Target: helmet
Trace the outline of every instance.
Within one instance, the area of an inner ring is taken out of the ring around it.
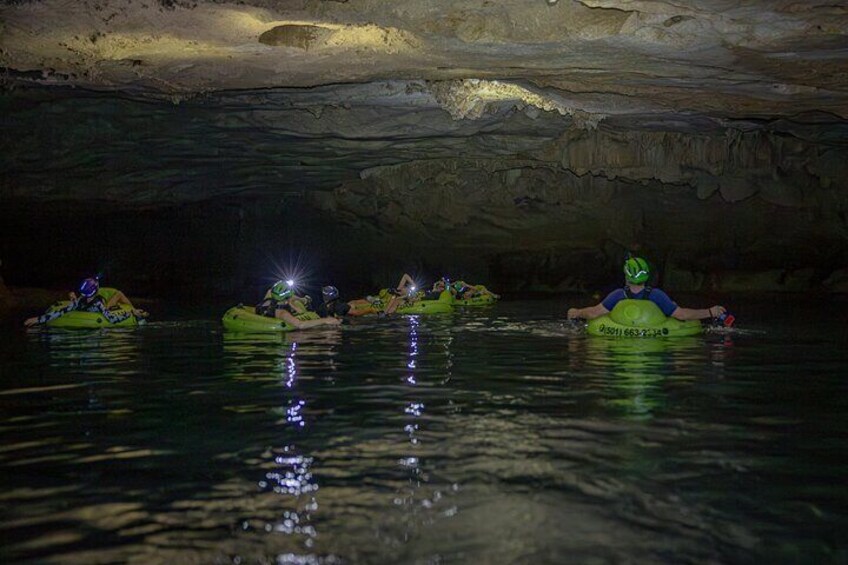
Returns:
[[[86,278],[81,284],[79,290],[82,296],[87,298],[91,298],[98,292],[99,288],[99,281],[95,278]]]
[[[627,283],[640,284],[645,282],[649,279],[650,273],[650,268],[646,260],[640,257],[630,257],[625,261],[623,269]]]
[[[325,302],[328,302],[338,298],[339,294],[338,289],[333,286],[324,286],[322,289],[322,295]]]
[[[271,296],[277,300],[284,300],[293,296],[293,290],[283,281],[278,281],[271,287],[270,292]]]
[[[458,281],[452,284],[455,291],[460,292],[465,288],[465,285],[460,281]]]

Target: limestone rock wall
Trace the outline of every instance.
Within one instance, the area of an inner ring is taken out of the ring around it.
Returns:
[[[590,288],[616,275],[624,251],[639,250],[663,265],[671,285],[689,289],[745,286],[787,289],[840,287],[838,270],[848,266],[847,127],[828,114],[810,114],[770,121],[684,120],[674,115],[610,117],[593,125],[532,98],[488,99],[476,107],[474,118],[456,116],[448,107],[455,86],[413,82],[390,82],[302,91],[250,92],[208,96],[180,103],[46,90],[8,92],[0,99],[8,111],[0,161],[0,198],[25,215],[40,217],[43,206],[75,209],[74,215],[54,213],[47,219],[60,234],[92,219],[106,227],[97,237],[121,242],[128,255],[137,254],[132,233],[144,240],[147,214],[163,232],[180,234],[180,247],[192,259],[207,257],[188,272],[257,271],[241,261],[272,240],[282,244],[294,234],[323,232],[360,243],[325,259],[367,279],[357,256],[377,257],[398,271],[413,266],[429,271],[469,271],[512,289],[564,290]],[[220,207],[246,210],[237,222],[250,235],[224,238],[228,267],[215,267],[221,250],[197,253],[190,250],[206,244],[211,229],[225,233],[233,227],[226,214],[209,212],[210,226],[200,230],[188,209],[216,210]],[[19,259],[44,253],[37,223],[18,221],[6,243],[14,241]],[[182,279],[182,271],[151,259],[150,268]],[[164,241],[153,249],[167,253],[169,264],[180,264]],[[136,218],[129,226],[114,220],[116,214]]]

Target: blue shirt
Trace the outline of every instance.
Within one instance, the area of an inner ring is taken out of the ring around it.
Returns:
[[[631,297],[635,299],[647,299],[655,303],[666,316],[670,316],[677,309],[677,305],[663,290],[653,288],[648,296],[644,296],[648,293],[646,288]],[[613,291],[607,295],[601,303],[607,310],[611,311],[616,304],[627,297],[625,289],[621,288]]]

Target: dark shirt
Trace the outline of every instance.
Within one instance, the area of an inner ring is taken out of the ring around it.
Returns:
[[[346,316],[350,310],[350,305],[337,299],[329,302],[321,302],[316,309],[316,311],[320,317],[324,318],[334,316]]]

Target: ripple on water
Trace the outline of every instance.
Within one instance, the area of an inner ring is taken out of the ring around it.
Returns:
[[[761,562],[790,560],[799,555],[826,562],[845,556],[845,543],[832,532],[845,531],[848,492],[841,486],[845,453],[845,350],[832,337],[740,328],[681,340],[597,340],[556,318],[560,305],[524,302],[446,316],[356,320],[348,326],[279,335],[230,334],[209,321],[156,323],[135,331],[43,332],[12,336],[0,385],[0,528],[9,542],[1,554],[11,560],[63,562],[256,562],[301,563],[441,561]]]

